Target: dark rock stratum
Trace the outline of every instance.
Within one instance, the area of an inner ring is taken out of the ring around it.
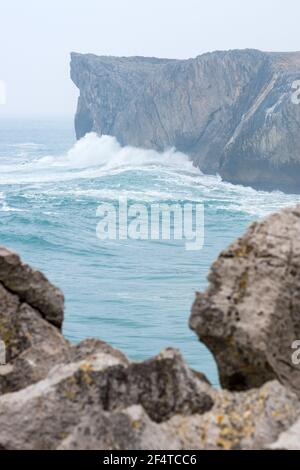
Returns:
[[[161,151],[172,146],[190,156],[192,160],[204,173],[219,174],[227,181],[267,190],[279,189],[288,192],[300,193],[300,93],[293,89],[293,85],[300,88],[300,52],[286,53],[266,53],[249,49],[245,50],[220,51],[200,55],[194,59],[182,60],[135,57],[102,57],[89,54],[72,53],[71,64],[71,76],[80,91],[75,123],[77,137],[81,138],[87,133],[93,131],[101,135],[105,134],[115,136],[121,144],[154,149]]]
[[[63,318],[63,294],[41,274],[23,263],[17,255],[4,248],[0,248],[0,336],[6,345],[7,365],[0,365],[0,449],[174,449],[299,449],[300,435],[300,367],[292,361],[292,343],[300,338],[300,205],[283,211],[252,225],[244,235],[221,254],[212,267],[207,292],[197,294],[189,324],[213,353],[218,365],[222,389],[214,389],[202,373],[189,369],[178,350],[167,348],[151,359],[140,362],[131,362],[124,354],[98,339],[87,339],[76,345],[69,343],[60,332]]]

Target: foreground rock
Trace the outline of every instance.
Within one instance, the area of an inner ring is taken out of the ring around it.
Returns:
[[[42,273],[33,269],[29,266],[21,261],[20,257],[15,253],[0,246],[0,281],[5,288],[11,293],[17,295],[21,303],[26,303],[36,310],[50,323],[61,329],[64,312],[64,298],[62,292],[50,283]]]
[[[300,413],[300,405],[296,395],[275,381],[267,384],[261,389],[242,393],[232,393],[224,391],[217,392],[215,397],[216,401],[214,407],[203,415],[195,414],[191,416],[176,415],[169,420],[159,424],[152,422],[141,406],[135,406],[113,413],[105,413],[91,409],[87,412],[81,421],[60,444],[58,448],[67,450],[86,449],[135,449],[178,450],[199,449],[214,450],[263,449],[276,439],[283,430],[287,429]]]
[[[145,406],[137,405],[129,406],[130,401],[141,401],[142,394],[132,395],[128,387],[129,398],[125,400],[121,397],[107,402],[103,401],[104,392],[115,395],[117,382],[110,389],[104,379],[112,373],[112,368],[120,366],[120,362],[111,356],[98,354],[91,363],[71,364],[52,372],[46,380],[19,392],[5,395],[0,399],[0,449],[92,449],[96,450],[161,449],[165,450],[196,449],[226,450],[247,449],[263,449],[275,441],[281,433],[290,427],[300,414],[300,404],[296,395],[277,382],[270,382],[260,389],[241,393],[234,393],[223,391],[217,392],[211,391],[216,402],[211,410],[203,414],[199,412],[192,415],[176,414],[169,419],[159,422],[155,420],[158,410],[163,410],[161,401],[156,401],[158,409],[153,416],[152,406],[146,410]],[[147,402],[155,397],[147,397]]]
[[[219,51],[198,56],[194,59],[174,60],[140,57],[100,57],[90,54],[72,54],[71,65],[71,76],[80,93],[75,121],[76,132],[78,139],[92,131],[102,135],[115,136],[121,144],[154,149],[161,151],[174,147],[190,156],[195,164],[205,173],[221,175],[225,180],[264,189],[279,189],[290,192],[300,192],[300,146],[299,131],[300,119],[299,92],[292,86],[299,86],[300,72],[300,53],[267,53],[249,49],[243,50]]]
[[[212,267],[209,276],[209,286],[206,292],[198,294],[192,310],[190,325],[197,333],[200,339],[212,352],[217,362],[222,386],[231,390],[245,390],[263,385],[267,381],[275,378],[294,389],[300,397],[300,366],[292,363],[292,343],[300,338],[300,205],[294,208],[285,210],[271,216],[259,223],[253,223],[244,236],[238,240],[222,253]]]
[[[91,408],[81,421],[61,443],[58,447],[59,450],[158,450],[180,449],[180,443],[176,436],[171,435],[168,429],[163,426],[152,421],[140,405],[135,405],[126,409],[112,413],[105,412]]]
[[[131,363],[117,351],[103,345],[103,352],[99,352],[99,347],[85,360],[55,367],[44,380],[20,391],[3,395],[0,399],[0,449],[227,449],[260,449],[276,441],[281,432],[287,430],[300,415],[300,403],[296,395],[277,382],[270,382],[260,389],[241,393],[215,390],[186,367],[177,351],[166,350],[156,357],[143,363]]]
[[[5,342],[6,350],[6,359],[7,365],[0,367],[0,394],[20,389],[45,377],[53,365],[64,360],[70,346],[60,333],[63,317],[64,300],[61,291],[53,286],[40,272],[34,270],[22,262],[16,254],[4,248],[0,248],[0,338]]]
[[[0,401],[0,449],[56,449],[62,442],[80,423],[92,421],[99,427],[95,435],[99,434],[108,418],[104,411],[112,412],[122,410],[132,405],[141,405],[151,421],[159,422],[164,421],[176,414],[189,415],[195,413],[201,414],[211,409],[213,405],[214,392],[208,384],[187,368],[178,352],[169,348],[153,359],[140,363],[130,363],[117,352],[109,351],[97,352],[87,360],[54,367],[45,380],[18,392],[3,395]],[[119,432],[126,436],[127,430],[123,427]],[[108,433],[113,432],[109,428]]]
[[[7,350],[7,365],[0,367],[0,449],[170,449],[299,449],[300,431],[300,367],[293,359],[292,344],[300,339],[300,206],[285,210],[251,226],[245,235],[223,252],[213,266],[209,278],[210,283],[206,292],[197,294],[190,321],[190,325],[215,356],[219,368],[221,385],[229,390],[214,390],[201,373],[189,369],[178,350],[166,349],[151,359],[141,362],[131,362],[123,353],[96,339],[88,339],[76,345],[70,344],[60,333],[62,317],[62,294],[40,274],[23,264],[17,256],[0,248],[0,336],[5,342]],[[294,359],[300,356],[297,350]]]
[[[276,440],[279,434],[290,426],[296,420],[300,413],[300,404],[297,396],[276,381],[266,383],[263,387],[246,392],[234,393],[223,391],[217,393],[215,404],[211,411],[201,416],[195,415],[188,417],[176,416],[166,423],[166,429],[170,433],[171,441],[177,435],[179,449],[195,449],[218,450],[261,449]]]

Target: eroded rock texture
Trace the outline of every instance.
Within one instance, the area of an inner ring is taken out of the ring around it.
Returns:
[[[71,61],[71,77],[80,91],[75,123],[77,137],[81,139],[88,131],[115,136],[121,144],[155,149],[161,151],[167,148],[174,147],[190,156],[195,164],[205,173],[218,173],[228,181],[266,189],[277,189],[300,193],[300,114],[299,95],[292,87],[300,78],[300,53],[265,53],[255,50],[233,50],[228,52],[221,51],[200,55],[194,59],[174,60],[139,57],[100,57],[90,54],[73,53]]]
[[[237,449],[288,449],[299,448],[300,391],[299,366],[292,361],[292,343],[300,338],[300,205],[290,209],[286,209],[252,225],[243,236],[222,253],[211,269],[209,287],[205,293],[198,293],[193,309],[190,324],[214,355],[218,364],[221,385],[228,390],[215,390],[202,374],[189,369],[179,351],[170,348],[143,362],[131,362],[124,354],[98,339],[88,339],[76,345],[71,344],[61,336],[60,329],[63,317],[63,296],[44,276],[22,263],[18,256],[5,249],[0,249],[0,335],[7,345],[7,365],[0,367],[0,449],[204,449],[232,450]]]
[[[195,449],[217,450],[262,449],[274,441],[281,432],[289,427],[300,413],[299,402],[296,395],[275,381],[267,384],[260,389],[241,393],[232,393],[224,391],[215,393],[215,406],[205,414],[195,414],[187,416],[177,415],[162,423],[156,423],[150,420],[142,407],[137,405],[110,414],[98,411],[93,413],[92,409],[63,441],[58,448],[63,449],[144,449],[180,450]]]
[[[209,285],[206,292],[197,294],[189,324],[196,332],[201,340],[212,352],[217,362],[222,386],[231,390],[244,390],[260,386],[269,380],[276,378],[296,391],[300,397],[300,366],[292,362],[293,342],[300,339],[300,205],[294,208],[284,210],[267,218],[261,222],[252,224],[246,234],[221,253],[218,259],[212,266],[209,276]]]
[[[34,270],[27,265],[22,263],[18,255],[4,248],[0,248],[0,338],[5,342],[6,350],[6,358],[7,366],[0,366],[0,394],[20,389],[45,377],[48,373],[51,366],[64,359],[70,346],[60,333],[63,318],[64,300],[61,291],[53,286],[40,272]]]
[[[202,415],[197,414],[189,417],[175,416],[164,425],[167,432],[171,437],[170,443],[173,438],[177,437],[177,446],[182,449],[231,450],[250,449],[262,449],[276,440],[278,435],[289,427],[298,418],[300,411],[300,404],[297,395],[274,380],[259,388],[244,392],[229,392],[224,390],[217,393],[214,406],[210,411]]]
[[[17,295],[20,301],[29,305],[37,310],[46,321],[60,328],[63,320],[64,306],[64,298],[62,292],[50,283],[41,272],[34,270],[29,266],[22,262],[17,254],[10,251],[0,246],[0,281],[7,290],[11,293]]]
[[[64,439],[74,432],[80,432],[80,422],[94,422],[93,426],[103,426],[102,419],[133,405],[141,405],[152,422],[161,422],[178,413],[186,415],[208,411],[213,405],[213,391],[209,385],[198,378],[187,368],[178,352],[171,350],[167,350],[151,360],[141,363],[130,363],[116,352],[97,352],[86,360],[54,367],[47,377],[42,381],[18,392],[4,395],[0,400],[0,448],[53,449],[60,445]],[[124,440],[127,432],[126,427],[119,431],[124,434]],[[35,419],[28,420],[28,416]]]

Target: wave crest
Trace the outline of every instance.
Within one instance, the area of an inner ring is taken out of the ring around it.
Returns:
[[[149,150],[128,146],[122,147],[118,142],[115,137],[104,135],[100,137],[95,133],[90,133],[76,143],[66,154],[59,156],[47,156],[36,159],[9,165],[0,165],[0,183],[6,184],[71,180],[77,178],[88,178],[105,176],[116,171],[126,171],[131,169],[142,170],[158,167],[177,172],[185,172],[199,175],[201,172],[193,166],[187,155],[177,151],[173,148],[161,153],[154,150]]]

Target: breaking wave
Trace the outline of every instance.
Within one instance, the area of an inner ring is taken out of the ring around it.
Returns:
[[[160,153],[154,150],[141,149],[128,146],[122,147],[113,136],[98,136],[94,133],[90,133],[74,145],[65,155],[57,156],[46,156],[28,161],[28,159],[22,160],[18,163],[5,165],[0,165],[0,183],[6,184],[55,181],[71,180],[77,178],[86,178],[99,177],[113,173],[131,170],[148,170],[157,167],[172,171],[181,171],[196,175],[201,173],[195,168],[187,156],[179,152],[172,148],[164,152]]]
[[[199,169],[195,167],[186,155],[173,148],[161,153],[155,151],[128,146],[122,147],[113,136],[99,136],[94,133],[89,133],[64,154],[60,155],[34,156],[35,145],[33,142],[16,145],[16,150],[27,148],[33,149],[33,156],[14,159],[10,164],[6,158],[5,164],[0,165],[0,185],[38,185],[39,192],[60,196],[103,199],[114,199],[121,196],[136,200],[189,200],[206,203],[216,210],[231,212],[240,212],[260,217],[296,202],[300,200],[299,195],[289,195],[279,192],[270,193],[224,182],[218,175],[203,175]],[[85,179],[97,182],[90,187],[85,184]],[[2,202],[2,211],[9,210],[9,206]],[[40,149],[40,145],[36,144],[36,148]]]

